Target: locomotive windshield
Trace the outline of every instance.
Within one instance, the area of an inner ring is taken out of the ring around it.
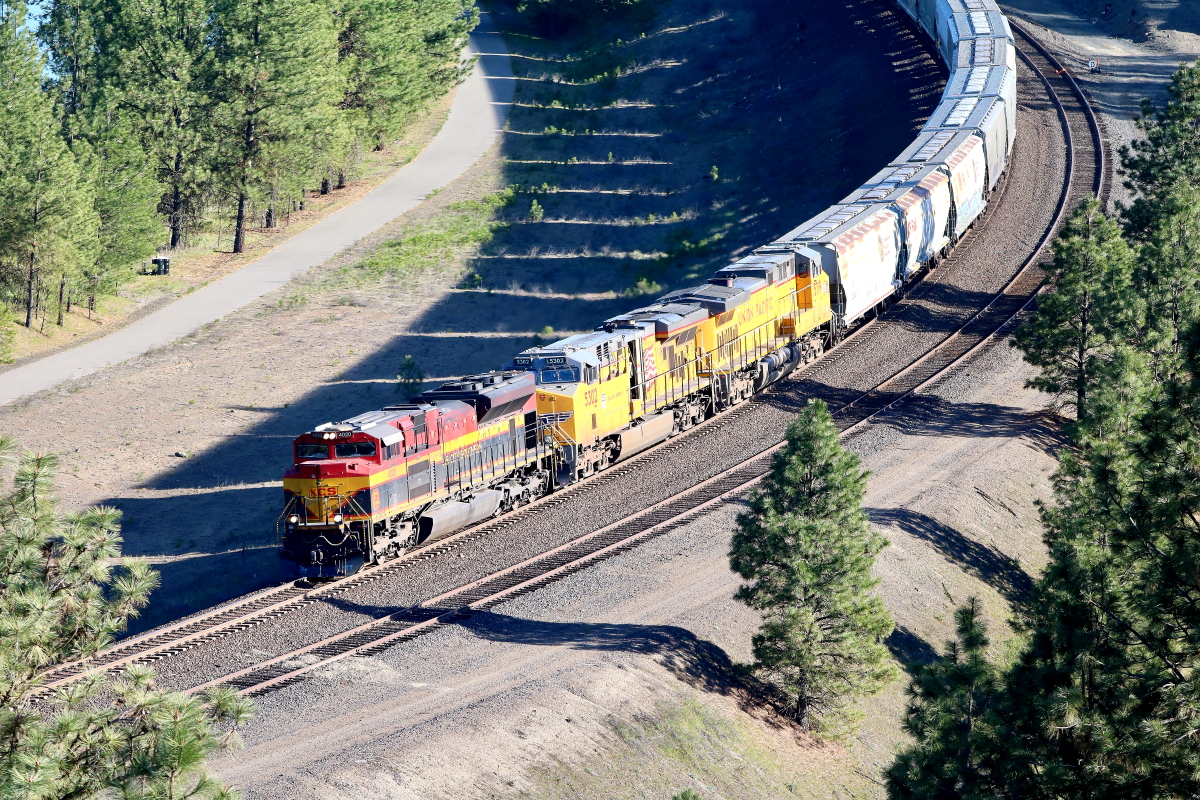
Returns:
[[[372,457],[376,456],[376,444],[372,441],[364,441],[360,442],[353,442],[339,443],[335,445],[335,453],[337,458]]]
[[[298,444],[296,448],[298,459],[323,459],[328,457],[328,446],[324,444]]]
[[[579,370],[571,368],[563,368],[561,369],[543,369],[538,374],[538,384],[544,384],[579,382]]]

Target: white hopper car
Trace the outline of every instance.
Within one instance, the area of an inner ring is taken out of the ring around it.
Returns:
[[[922,267],[935,266],[984,212],[991,194],[1005,174],[1016,139],[1016,49],[1010,25],[993,0],[895,0],[932,40],[951,73],[941,100],[916,140],[886,167],[837,204],[780,237],[762,250],[791,249],[811,264],[820,264],[830,276],[834,336],[884,304]]]

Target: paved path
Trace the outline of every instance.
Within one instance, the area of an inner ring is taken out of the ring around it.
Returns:
[[[107,336],[0,374],[0,405],[118,363],[177,340],[271,292],[343,250],[419,204],[432,191],[448,184],[474,164],[492,145],[504,124],[513,95],[514,81],[508,52],[501,37],[491,28],[490,15],[483,12],[480,26],[471,36],[467,51],[480,54],[476,69],[458,89],[447,120],[429,145],[410,163],[358,201],[276,247],[261,258],[223,278]]]

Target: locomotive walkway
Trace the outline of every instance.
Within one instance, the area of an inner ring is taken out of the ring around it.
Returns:
[[[411,162],[358,201],[290,239],[248,265],[107,336],[0,374],[0,405],[114,365],[177,340],[275,290],[362,239],[422,202],[429,193],[448,184],[472,166],[492,145],[506,121],[513,94],[514,80],[508,51],[501,36],[492,27],[489,14],[483,12],[480,26],[471,34],[467,54],[479,56],[475,69],[458,89],[446,121],[429,145]]]

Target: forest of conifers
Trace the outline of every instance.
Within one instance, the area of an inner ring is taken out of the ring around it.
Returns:
[[[247,228],[272,227],[306,188],[327,190],[344,183],[366,151],[391,143],[425,102],[447,90],[461,75],[460,50],[478,15],[470,0],[51,0],[31,10],[20,1],[0,0],[0,247],[0,361],[4,358],[14,312],[19,324],[60,323],[69,304],[94,304],[96,295],[113,292],[146,257],[182,246],[221,216],[233,222],[233,251],[243,251]]]

